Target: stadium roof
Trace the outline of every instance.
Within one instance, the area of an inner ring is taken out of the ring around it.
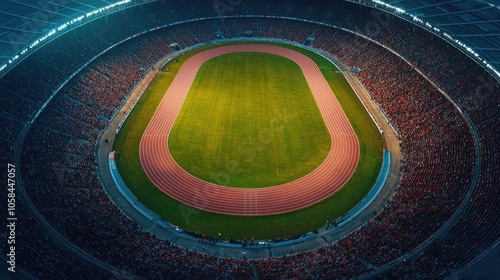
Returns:
[[[365,3],[371,6],[375,5],[394,14],[412,19],[418,23],[436,31],[441,34],[448,34],[455,39],[469,47],[494,68],[499,76],[500,68],[500,0],[384,0],[380,1],[376,0],[349,0],[347,1]]]
[[[376,0],[346,0],[348,1],[376,5],[393,13],[411,15],[424,22],[428,23],[468,46],[494,68],[497,72],[500,72],[500,0],[386,0],[382,1]],[[28,0],[1,0],[0,11],[0,66],[11,59],[38,40],[48,34],[53,30],[78,17],[87,15],[105,7],[110,8],[110,12],[115,9],[120,9],[132,5],[156,0]],[[112,5],[119,2],[121,5]]]
[[[77,1],[61,0],[54,0],[50,1],[44,0],[2,0],[0,7],[0,59],[5,60],[10,58],[37,39],[50,32],[50,30],[56,28],[66,22],[97,9],[112,4],[108,1],[94,0]]]
[[[157,1],[155,0],[43,0],[0,0],[0,71],[4,65],[9,64],[9,60],[14,63],[19,57],[40,45],[47,39],[56,33],[63,33],[65,29],[70,30],[72,25],[75,26],[85,22],[127,7],[147,2]]]

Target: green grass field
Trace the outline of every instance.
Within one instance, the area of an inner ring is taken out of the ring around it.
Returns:
[[[234,53],[213,58],[202,65],[181,109],[173,127],[169,139],[169,148],[176,162],[186,171],[203,180],[232,187],[251,188],[273,186],[289,182],[304,176],[311,172],[323,162],[331,148],[331,139],[318,107],[301,70],[295,62],[277,55],[258,53]],[[217,176],[223,171],[230,176]]]
[[[171,223],[190,230],[204,233],[210,236],[217,236],[220,232],[222,238],[240,239],[246,237],[254,236],[258,239],[264,239],[301,234],[324,226],[326,221],[332,221],[344,214],[358,203],[367,193],[373,185],[381,167],[383,142],[377,128],[342,74],[334,72],[337,70],[330,62],[318,55],[297,47],[272,43],[266,43],[292,49],[305,54],[315,61],[328,81],[351,123],[360,141],[360,157],[358,166],[354,174],[344,187],[329,198],[317,204],[302,210],[286,214],[260,217],[238,217],[205,212],[185,205],[165,195],[151,183],[142,168],[139,157],[139,145],[141,137],[155,110],[183,62],[194,54],[221,45],[209,46],[198,49],[178,58],[178,62],[172,62],[167,65],[169,72],[160,72],[145,92],[135,108],[131,113],[115,140],[114,149],[122,154],[117,159],[117,164],[121,174],[128,187],[138,198],[144,204]]]

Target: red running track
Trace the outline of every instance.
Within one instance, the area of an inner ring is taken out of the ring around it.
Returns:
[[[166,93],[141,139],[140,148],[140,159],[146,173],[152,182],[165,193],[179,201],[196,208],[212,212],[244,216],[266,215],[283,213],[307,207],[329,197],[349,180],[356,168],[359,156],[359,145],[357,137],[327,82],[315,62],[306,56],[292,50],[273,46],[247,44],[243,45],[226,46],[208,50],[195,55],[185,62]],[[253,189],[244,189],[221,186],[203,181],[184,171],[174,160],[168,149],[168,138],[170,131],[201,65],[213,57],[235,52],[260,52],[280,55],[297,63],[301,68],[319,108],[332,139],[332,147],[325,161],[312,172],[294,181],[277,186]]]

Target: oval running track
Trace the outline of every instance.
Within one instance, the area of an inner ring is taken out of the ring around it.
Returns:
[[[243,216],[255,216],[285,213],[312,205],[330,196],[347,182],[355,171],[359,156],[359,145],[357,137],[348,120],[316,63],[306,56],[298,52],[281,47],[253,44],[226,46],[208,50],[195,55],[187,60],[182,66],[159,105],[143,135],[140,144],[140,157],[143,168],[151,181],[166,194],[181,202],[196,208],[211,212]],[[294,181],[276,186],[253,189],[232,188],[209,183],[197,178],[183,170],[174,160],[168,149],[168,140],[170,131],[201,65],[211,58],[235,52],[260,52],[278,55],[288,58],[299,65],[313,94],[332,139],[332,147],[324,162],[310,173]]]

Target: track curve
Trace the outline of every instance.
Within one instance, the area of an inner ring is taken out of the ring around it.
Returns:
[[[228,46],[211,49],[195,55],[187,60],[182,66],[159,105],[141,139],[140,146],[140,160],[149,179],[163,192],[181,202],[196,208],[211,212],[243,216],[258,216],[284,213],[308,207],[330,196],[347,182],[355,171],[359,157],[359,143],[355,133],[326,80],[315,62],[305,55],[289,49],[273,46],[252,44]],[[288,58],[299,65],[313,94],[332,139],[332,147],[325,161],[312,172],[294,181],[277,186],[254,189],[243,189],[221,186],[203,181],[184,171],[174,160],[168,149],[168,136],[199,69],[204,62],[214,57],[235,52],[260,52],[278,55]]]

